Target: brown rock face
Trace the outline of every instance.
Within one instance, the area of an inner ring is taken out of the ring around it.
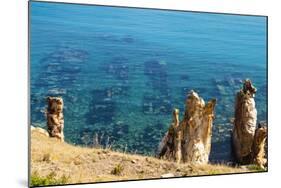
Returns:
[[[265,151],[264,149],[267,136],[267,128],[265,126],[256,128],[257,118],[257,109],[256,111],[254,96],[257,90],[249,79],[245,79],[243,87],[237,94],[236,97],[235,112],[235,116],[233,132],[233,137],[232,137],[235,156],[239,163],[244,164],[254,163],[258,165],[263,168],[266,163],[265,155]]]
[[[233,132],[233,142],[234,150],[237,161],[243,163],[250,159],[249,158],[249,157],[251,153],[255,134],[257,118],[257,111],[255,105],[254,95],[256,92],[256,90],[252,84],[250,80],[245,80],[243,87],[236,95],[235,112],[234,116],[235,116]]]
[[[170,160],[175,160],[176,162],[180,162],[182,157],[181,148],[181,141],[182,137],[181,136],[181,132],[182,132],[179,125],[179,111],[178,109],[174,109],[173,114],[173,121],[168,131],[165,135],[160,144],[158,150],[158,157],[159,157]]]
[[[243,87],[243,89],[238,92],[236,96],[235,112],[235,116],[233,134],[233,142],[235,154],[238,161],[239,162],[241,162],[246,161],[250,154],[252,150],[252,146],[254,138],[256,126],[257,116],[257,111],[255,105],[254,95],[256,92],[256,90],[252,84],[250,80],[245,80]]]
[[[252,161],[255,165],[256,164],[262,168],[264,168],[267,162],[267,160],[265,156],[265,145],[267,137],[267,127],[258,127],[255,132],[254,141],[252,149]]]
[[[178,111],[176,108],[173,113],[173,122],[170,127],[168,131],[160,144],[158,157],[161,157],[179,162],[183,162],[197,164],[204,164],[208,163],[211,146],[212,127],[214,116],[214,111],[216,100],[214,99],[210,101],[205,105],[205,103],[203,99],[199,97],[197,93],[193,91],[191,91],[188,96],[186,102],[186,106],[185,115],[181,123],[179,123]]]
[[[201,164],[206,164],[208,163],[211,146],[212,126],[213,126],[214,112],[216,103],[216,99],[213,99],[206,104],[202,98],[198,96],[198,94],[193,91],[191,91],[188,96],[186,103],[186,107],[184,120],[180,123],[183,130],[183,161],[188,163]]]
[[[47,100],[48,105],[47,112],[47,126],[50,137],[55,137],[59,139],[63,142],[64,141],[64,137],[63,130],[64,126],[63,109],[63,99],[59,97],[48,97]]]

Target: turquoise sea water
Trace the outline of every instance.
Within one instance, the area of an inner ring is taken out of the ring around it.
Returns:
[[[66,141],[77,145],[92,145],[94,136],[97,132],[102,145],[112,144],[113,148],[130,152],[153,155],[159,142],[170,125],[172,108],[176,107],[180,109],[182,119],[187,91],[192,89],[196,91],[206,100],[217,97],[216,116],[213,129],[211,161],[223,160],[227,161],[231,160],[230,133],[232,126],[229,119],[233,117],[235,93],[240,89],[242,80],[250,78],[258,90],[256,97],[256,104],[258,112],[258,120],[266,120],[267,114],[266,18],[262,17],[158,10],[96,6],[32,2],[30,6],[30,32],[31,124],[46,127],[44,112],[47,96],[62,96],[64,100],[65,132]]]

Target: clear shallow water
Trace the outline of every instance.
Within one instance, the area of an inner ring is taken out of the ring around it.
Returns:
[[[80,145],[92,145],[94,133],[100,134],[102,144],[109,142],[117,149],[144,154],[153,154],[171,121],[171,112],[174,107],[179,108],[183,116],[186,93],[192,89],[196,91],[206,100],[217,97],[216,116],[213,129],[211,160],[231,160],[230,145],[230,132],[232,126],[229,120],[234,115],[234,95],[241,86],[241,80],[248,78],[252,79],[258,90],[256,97],[256,103],[258,111],[258,120],[266,120],[266,100],[267,96],[266,73],[266,17],[259,17],[170,11],[135,9],[107,7],[32,2],[30,19],[31,35],[30,47],[31,57],[31,124],[46,127],[44,113],[47,96],[62,96],[65,104],[65,141]]]

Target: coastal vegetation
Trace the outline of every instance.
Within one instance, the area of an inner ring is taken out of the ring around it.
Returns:
[[[37,129],[33,129],[31,135],[31,186],[64,184],[81,183],[101,182],[110,181],[117,181],[139,179],[150,179],[172,177],[178,177],[225,174],[253,172],[265,171],[255,165],[246,165],[242,166],[226,164],[213,164],[195,165],[183,163],[178,163],[157,158],[140,155],[135,155],[127,153],[114,151],[109,149],[103,149],[77,146],[69,144],[65,142],[61,142],[56,138],[49,137],[41,132]]]

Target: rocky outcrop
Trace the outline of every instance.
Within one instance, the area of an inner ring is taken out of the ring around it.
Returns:
[[[169,129],[165,135],[160,143],[158,150],[158,157],[160,157],[164,159],[173,160],[180,162],[182,158],[181,145],[181,139],[182,141],[181,132],[182,132],[179,125],[179,111],[178,109],[174,109],[173,114],[173,121],[169,128]]]
[[[63,99],[59,97],[48,97],[47,100],[48,105],[47,112],[47,127],[50,137],[55,137],[62,141],[63,143],[64,139],[64,135],[63,130],[64,126],[63,107]]]
[[[178,110],[174,110],[173,115],[173,122],[170,127],[168,131],[160,144],[159,150],[158,157],[162,157],[167,159],[174,160],[178,162],[182,162],[196,164],[204,164],[208,163],[211,146],[212,124],[213,126],[214,113],[216,101],[217,100],[213,99],[206,104],[202,98],[194,91],[190,91],[187,98],[186,102],[186,106],[185,113],[183,120],[179,123]]]
[[[215,113],[214,112],[216,103],[216,99],[213,99],[206,104],[202,98],[198,96],[198,94],[193,91],[191,91],[188,96],[186,103],[185,115],[183,121],[181,122],[181,126],[183,130],[183,161],[189,163],[202,164],[206,164],[208,163],[211,146],[211,141],[213,121]]]
[[[37,132],[46,136],[49,137],[49,134],[45,129],[38,127],[31,126],[30,130],[31,130],[32,133],[33,131],[36,132]]]
[[[235,115],[233,133],[233,143],[235,155],[239,163],[240,162],[241,162],[249,160],[249,157],[252,150],[252,146],[254,138],[256,126],[257,116],[257,109],[256,111],[254,96],[256,92],[256,90],[252,84],[250,80],[245,80],[243,87],[237,94],[236,96],[235,111]]]
[[[255,163],[262,167],[265,165],[266,161],[264,157],[265,155],[264,148],[265,142],[267,135],[267,130],[265,126],[256,128],[257,116],[257,109],[256,111],[254,96],[257,91],[250,80],[247,78],[244,82],[243,87],[237,94],[236,96],[234,125],[232,138],[235,156],[239,163],[244,164]]]
[[[256,130],[255,133],[254,140],[252,148],[252,163],[256,164],[262,168],[265,168],[267,161],[265,153],[265,148],[267,136],[267,129],[266,125],[259,124],[259,126]]]

